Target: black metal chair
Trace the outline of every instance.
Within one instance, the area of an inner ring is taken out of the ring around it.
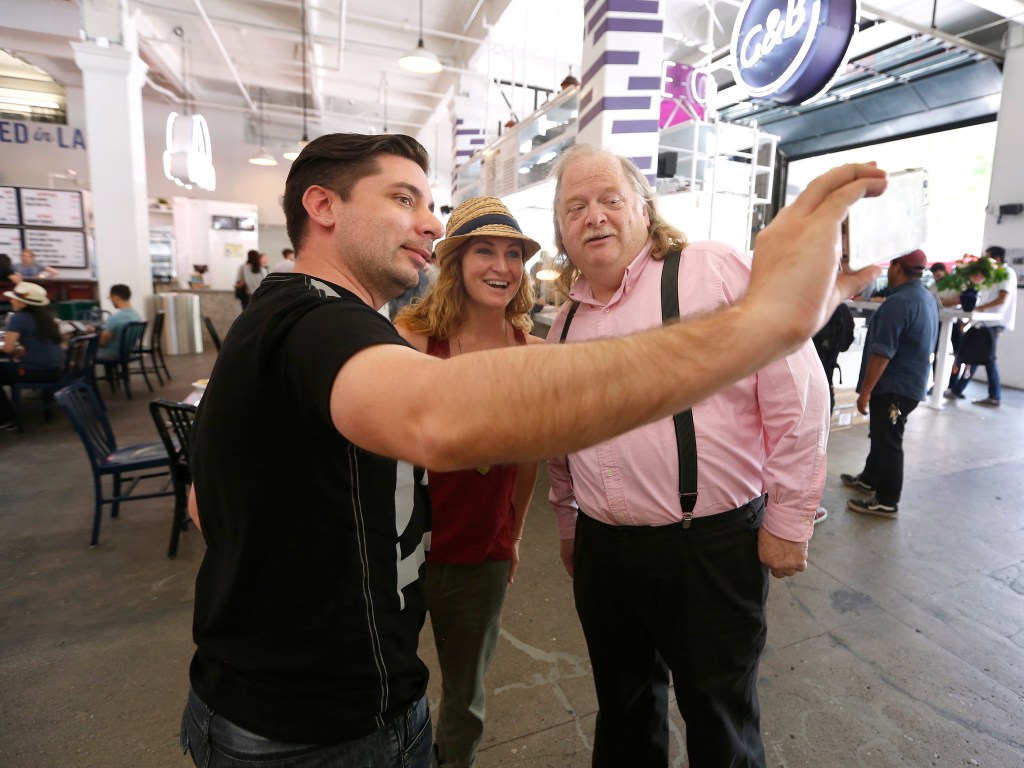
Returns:
[[[175,491],[167,486],[173,479],[170,474],[170,458],[163,442],[155,441],[118,448],[113,432],[93,388],[83,381],[79,381],[55,393],[56,400],[67,415],[85,447],[94,479],[95,507],[90,545],[95,546],[98,542],[103,506],[111,505],[111,517],[118,517],[120,502],[175,495]],[[134,493],[139,481],[161,477],[167,479],[161,492]],[[104,476],[112,477],[111,495],[107,496],[104,489]],[[123,483],[129,483],[126,492],[122,488]]]
[[[170,459],[170,469],[175,491],[175,507],[168,556],[172,558],[177,554],[180,532],[187,529],[189,518],[187,513],[188,495],[191,479],[189,445],[192,424],[196,410],[195,406],[184,403],[159,399],[150,402],[150,412],[162,441]]]
[[[202,317],[203,322],[216,350],[219,352],[221,348],[221,339],[214,326],[211,319],[207,316]]]
[[[143,364],[145,368],[145,356],[149,355],[151,363],[145,370],[155,373],[161,386],[164,384],[164,375],[169,382],[171,377],[165,361],[162,349],[162,338],[166,315],[165,311],[158,311],[155,315],[150,334],[149,345],[143,344],[140,350],[143,357]]]
[[[101,378],[109,382],[112,392],[116,391],[119,381],[123,382],[128,399],[132,399],[130,384],[130,376],[138,373],[142,375],[150,392],[153,388],[148,376],[148,372],[144,364],[142,351],[143,341],[147,325],[147,321],[139,321],[126,324],[121,330],[118,357],[114,359],[98,359],[105,366],[105,374]],[[132,368],[132,364],[137,364],[136,368]]]
[[[52,418],[53,393],[77,381],[84,381],[95,390],[95,362],[98,340],[98,335],[92,334],[75,337],[69,343],[65,355],[65,365],[60,377],[52,381],[19,381],[11,384],[12,401],[19,433],[25,430],[20,414],[27,408],[30,401],[23,399],[22,394],[27,390],[40,392],[44,398],[40,401],[48,423]],[[100,399],[101,406],[105,407]]]

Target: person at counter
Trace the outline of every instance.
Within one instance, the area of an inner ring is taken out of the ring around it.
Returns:
[[[485,676],[497,648],[502,610],[508,585],[512,584],[520,562],[520,542],[537,475],[537,463],[487,465],[453,472],[428,471],[432,518],[431,548],[427,555],[424,589],[442,676],[442,692],[434,741],[439,768],[468,768],[476,764],[477,749],[483,733],[485,710]],[[495,197],[478,197],[462,202],[451,214],[444,239],[435,246],[440,273],[435,287],[418,302],[404,306],[394,320],[399,333],[419,351],[444,359],[481,350],[544,342],[530,333],[529,309],[534,301],[524,264],[541,246],[525,235],[505,205]]]
[[[523,345],[440,359],[413,350],[378,309],[415,284],[443,227],[433,212],[427,152],[406,135],[327,134],[307,144],[289,170],[283,197],[287,231],[298,252],[295,273],[268,275],[225,339],[192,428],[190,514],[208,545],[195,582],[194,654],[180,743],[197,765],[214,767],[261,761],[298,767],[331,765],[426,768],[431,762],[431,725],[426,699],[427,669],[415,653],[425,616],[421,571],[429,536],[423,477],[411,465],[444,471],[528,461],[569,453],[686,408],[806,343],[836,305],[878,273],[875,268],[836,277],[838,225],[856,199],[885,191],[885,173],[871,165],[846,165],[816,179],[759,234],[749,290],[734,305],[622,339],[559,346]],[[254,457],[252,447],[263,443],[288,447],[272,456]]]
[[[282,251],[282,259],[275,265],[271,271],[276,272],[293,272],[295,264],[295,253],[293,249],[289,248],[284,248]]]
[[[983,290],[979,295],[978,302],[974,309],[975,312],[993,312],[999,314],[999,319],[992,321],[975,321],[974,325],[987,331],[991,339],[988,358],[984,363],[988,389],[987,397],[972,401],[976,405],[999,408],[1001,400],[1001,385],[996,355],[997,342],[1002,333],[1014,330],[1017,299],[1017,277],[1015,271],[1005,263],[1005,248],[991,245],[984,254],[1007,268],[1008,275],[1004,281]],[[951,375],[949,388],[944,395],[947,399],[963,398],[963,393],[977,371],[978,363],[966,365],[957,359],[954,364],[959,374],[955,381]]]
[[[14,270],[24,278],[55,278],[59,275],[58,270],[50,266],[41,264],[37,262],[34,252],[29,248],[25,248],[21,250],[20,258],[20,262],[14,264]]]
[[[134,322],[140,322],[143,318],[131,305],[131,290],[127,285],[121,284],[111,285],[109,299],[116,311],[105,320],[98,341],[97,360],[102,362],[120,359],[120,340],[123,328],[128,324]]]
[[[0,253],[0,282],[5,282],[20,283],[23,278],[14,268],[10,257],[5,253]]]
[[[61,376],[65,358],[62,335],[54,317],[46,308],[50,301],[44,288],[38,284],[26,281],[19,284],[12,290],[2,294],[11,301],[12,311],[8,319],[3,345],[0,350],[8,359],[0,360],[0,430],[9,431],[17,429],[16,414],[2,386],[18,382],[52,382]]]
[[[869,453],[859,474],[841,474],[840,479],[847,487],[872,494],[869,498],[848,500],[847,508],[854,512],[896,520],[903,484],[904,460],[903,439],[908,416],[926,396],[931,355],[938,334],[939,320],[937,304],[921,281],[927,263],[925,254],[919,249],[891,261],[888,270],[889,296],[868,322],[857,389],[857,410],[869,417]]]
[[[239,267],[236,279],[235,294],[242,306],[242,311],[246,309],[253,294],[269,272],[267,265],[267,256],[254,249],[247,252],[247,261]]]

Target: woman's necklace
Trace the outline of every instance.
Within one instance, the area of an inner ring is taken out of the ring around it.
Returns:
[[[503,319],[503,333],[504,343],[501,347],[506,347],[510,346],[508,338],[507,319]],[[459,354],[463,354],[460,338],[457,332],[454,337]]]

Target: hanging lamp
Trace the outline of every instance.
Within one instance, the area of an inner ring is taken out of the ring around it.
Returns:
[[[423,2],[420,0],[419,7],[419,37],[417,47],[409,51],[399,59],[399,65],[405,69],[419,74],[435,74],[441,71],[442,66],[436,54],[426,49],[423,40]]]
[[[275,157],[266,151],[264,140],[264,92],[261,86],[258,116],[260,139],[260,152],[248,159],[249,163],[260,166],[277,166],[277,161]]]
[[[301,0],[301,19],[302,75],[303,83],[302,106],[303,129],[301,141],[297,142],[297,147],[283,153],[283,158],[290,161],[296,160],[302,149],[309,143],[307,128],[307,44],[305,0]]]

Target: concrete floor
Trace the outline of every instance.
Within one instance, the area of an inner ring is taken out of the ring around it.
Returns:
[[[769,641],[760,674],[764,735],[770,766],[1024,766],[1024,518],[1024,392],[1005,391],[1002,409],[987,410],[962,401],[940,412],[919,406],[908,426],[906,486],[897,522],[847,513],[839,472],[859,470],[867,448],[866,425],[834,431],[829,448],[830,467],[824,502],[832,513],[811,540],[811,566],[805,574],[771,584]],[[166,559],[172,499],[129,503],[118,520],[105,519],[98,548],[87,547],[93,494],[82,447],[61,415],[46,425],[41,414],[29,414],[26,435],[0,433],[0,766],[9,767],[181,768],[191,764],[177,749],[179,720],[187,685],[194,575],[203,554],[201,537],[185,533],[177,560]],[[509,593],[498,654],[490,675],[488,725],[479,761],[480,767],[581,768],[588,765],[596,702],[583,639],[572,604],[570,583],[560,564],[553,518],[546,504],[547,479],[543,472],[526,531],[520,577]],[[143,393],[130,403],[121,395],[106,398],[120,444],[156,439]],[[174,380],[156,393],[176,400],[190,392],[189,381],[209,374],[214,357],[209,353],[170,359]],[[684,765],[683,726],[676,714],[672,722],[673,765]],[[422,655],[435,670],[430,630],[424,630]],[[984,385],[974,384],[967,395],[984,397]],[[436,701],[436,674],[429,690]]]

